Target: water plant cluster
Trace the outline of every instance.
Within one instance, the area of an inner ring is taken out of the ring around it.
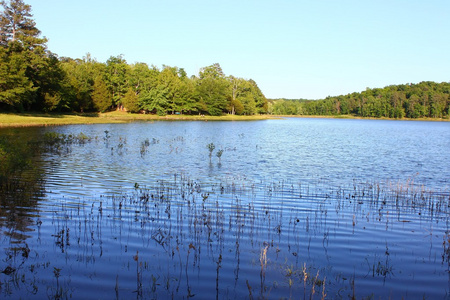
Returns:
[[[37,185],[39,193],[23,193],[21,197],[2,198],[0,214],[1,245],[0,262],[0,295],[6,298],[86,298],[96,294],[109,298],[237,298],[258,299],[285,298],[320,299],[410,297],[441,298],[449,296],[447,284],[450,270],[449,206],[450,196],[448,189],[431,190],[413,179],[404,181],[364,181],[356,179],[347,184],[335,185],[323,178],[314,182],[299,179],[277,180],[262,177],[258,179],[210,167],[214,152],[219,160],[222,154],[214,142],[205,145],[204,139],[199,139],[200,146],[193,148],[189,144],[191,137],[176,135],[163,138],[157,135],[130,137],[103,128],[93,136],[48,131],[38,138],[29,139],[41,158],[28,155],[34,168],[21,172],[22,179],[35,174],[47,174]],[[88,157],[93,149],[100,149],[107,164],[118,160],[121,173],[131,177],[121,182],[120,188],[98,194],[84,190],[89,177],[80,179],[73,168],[69,177],[73,182],[44,182],[53,180],[58,174],[45,173],[46,168],[54,171],[57,160],[69,161],[75,156]],[[186,172],[160,173],[153,177],[134,177],[125,171],[124,164],[131,164],[130,157],[149,168],[160,154],[166,163],[170,158],[180,158],[188,149],[199,149],[200,167],[210,174],[221,172],[221,176],[200,177]],[[21,147],[8,138],[9,147]],[[224,146],[227,153],[233,148]]]
[[[207,143],[207,148],[209,151],[209,156],[210,162],[211,164],[212,155],[216,147],[214,144],[215,143],[209,143],[208,145]],[[219,164],[221,164],[221,158],[224,151],[223,149],[219,149],[216,153],[216,155],[219,160]]]
[[[87,199],[59,199],[38,205],[35,209],[24,211],[15,222],[6,223],[1,219],[3,245],[0,292],[5,297],[23,297],[78,298],[92,293],[94,282],[103,281],[95,290],[108,298],[189,298],[197,296],[223,298],[294,298],[299,296],[305,299],[350,298],[356,295],[383,297],[389,294],[410,296],[403,288],[374,291],[364,285],[379,282],[394,282],[421,265],[416,261],[421,259],[439,269],[448,272],[448,231],[449,195],[418,188],[410,184],[376,184],[355,182],[353,186],[335,188],[319,185],[314,186],[291,182],[252,182],[245,178],[233,177],[208,184],[193,180],[184,174],[174,174],[169,178],[161,179],[148,186],[137,183],[121,194]],[[437,246],[422,250],[413,244],[405,258],[399,256],[404,250],[394,232],[401,231],[410,237],[422,236],[428,230],[433,231],[424,237]],[[340,262],[349,254],[358,272],[342,267]],[[360,252],[356,243],[370,243],[371,250]],[[404,225],[412,225],[413,231],[419,231],[418,236]],[[81,285],[77,282],[82,278],[90,278]],[[348,249],[341,249],[348,242]]]

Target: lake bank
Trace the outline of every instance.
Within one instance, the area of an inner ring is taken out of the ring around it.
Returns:
[[[164,121],[171,120],[204,121],[241,121],[262,120],[278,118],[276,116],[266,115],[240,116],[235,115],[213,116],[189,115],[171,115],[161,116],[149,114],[132,114],[124,112],[116,112],[100,113],[72,114],[58,114],[50,113],[46,114],[40,113],[26,113],[22,114],[0,113],[0,127],[22,127],[45,126],[67,125],[82,124],[104,124],[125,123],[137,121]]]
[[[329,116],[286,115],[260,115],[244,116],[232,115],[214,116],[192,115],[171,115],[161,116],[150,114],[132,114],[123,112],[113,111],[115,112],[101,113],[70,114],[40,113],[25,113],[21,114],[7,113],[0,113],[0,128],[11,127],[57,126],[62,125],[89,124],[109,124],[126,123],[138,121],[165,121],[169,120],[178,121],[249,121],[273,119],[288,118],[322,118],[345,119],[360,119],[383,120],[427,121],[441,121],[448,122],[450,119],[425,118],[415,119],[364,118],[351,115]]]
[[[449,122],[450,120],[450,119],[440,118],[401,118],[402,119],[396,118],[390,118],[382,117],[378,118],[370,117],[363,117],[352,115],[272,115],[281,118],[312,118],[335,119],[347,119],[370,120],[385,120],[408,121],[424,121],[445,122]]]

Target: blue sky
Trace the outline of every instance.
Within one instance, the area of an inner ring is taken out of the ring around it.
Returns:
[[[49,40],[48,48],[60,56],[80,58],[89,53],[100,62],[105,62],[109,57],[123,54],[128,63],[143,62],[160,67],[164,64],[184,68],[189,75],[197,75],[200,68],[216,63],[220,64],[225,74],[255,80],[267,98],[299,98],[316,99],[350,93],[393,84],[416,83],[423,81],[450,82],[450,0],[315,0],[307,1],[223,0],[183,0],[129,0],[125,1],[107,0],[24,0],[31,5],[37,26]]]

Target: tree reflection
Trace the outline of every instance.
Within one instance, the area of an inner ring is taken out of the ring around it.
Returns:
[[[2,244],[15,244],[23,242],[30,237],[27,233],[34,230],[35,218],[39,216],[37,207],[39,199],[42,197],[44,189],[44,171],[37,141],[40,130],[36,128],[31,129],[10,129],[0,131],[0,160],[1,164],[0,171],[0,227],[3,237],[10,241]]]

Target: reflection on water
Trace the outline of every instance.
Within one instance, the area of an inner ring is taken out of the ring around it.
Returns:
[[[2,131],[0,139],[0,225],[4,250],[8,253],[21,253],[25,258],[30,250],[26,245],[26,240],[32,237],[32,232],[34,231],[35,219],[39,214],[38,205],[38,198],[43,192],[43,163],[34,156],[37,152],[34,141],[39,135],[35,130],[27,130],[10,129]]]
[[[45,194],[29,197],[27,202],[2,202],[1,237],[0,291],[3,297],[18,298],[185,298],[207,299],[254,298],[363,298],[446,298],[449,292],[449,262],[450,254],[448,169],[437,162],[448,160],[447,146],[450,140],[448,124],[409,122],[380,122],[349,120],[292,120],[253,122],[170,122],[117,125],[72,126],[36,130],[36,137],[47,130],[76,135],[81,132],[94,139],[84,144],[76,144],[43,154],[39,161],[45,177]],[[208,143],[224,151],[220,160],[215,154],[209,159]],[[445,140],[427,141],[432,133]]]

